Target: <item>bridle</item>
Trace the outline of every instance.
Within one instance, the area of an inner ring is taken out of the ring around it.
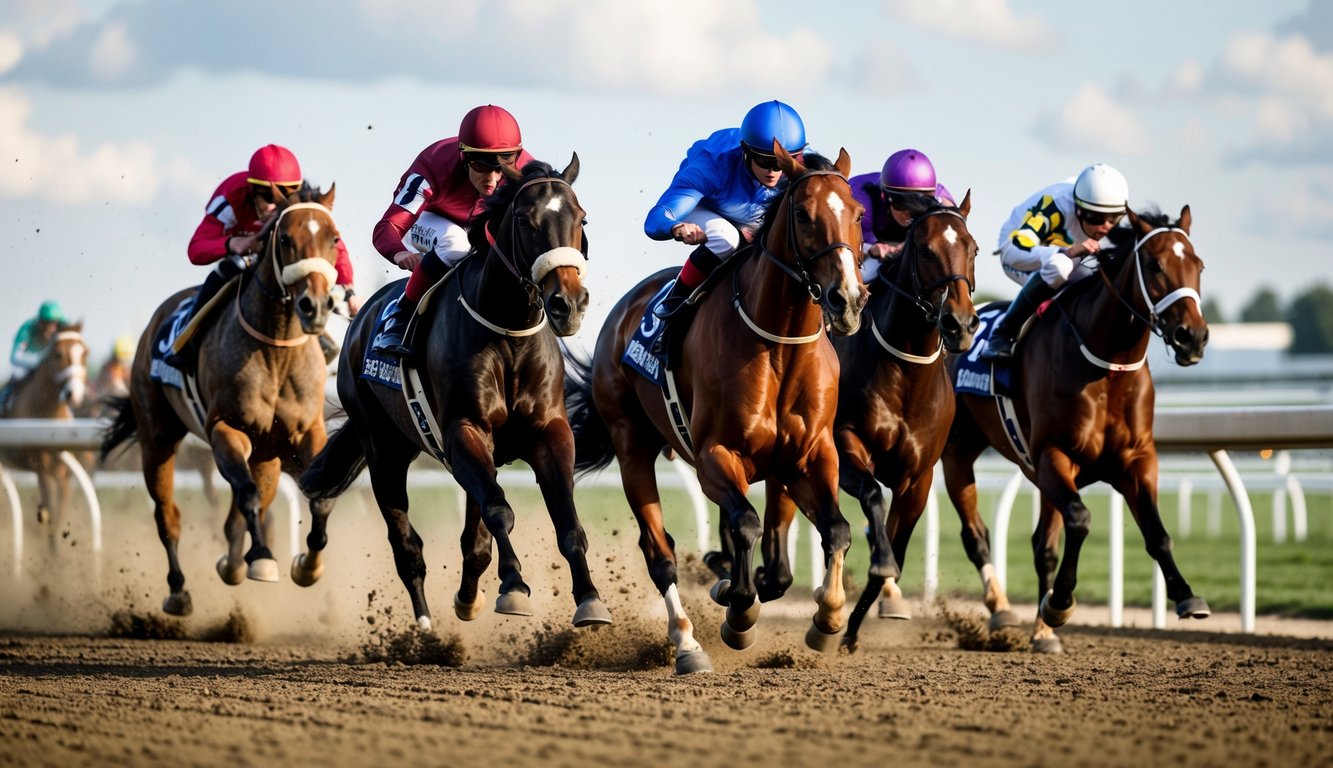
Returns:
[[[315,210],[324,212],[332,225],[332,214],[329,208],[317,202],[298,202],[287,206],[264,228],[263,234],[266,239],[265,259],[271,263],[274,277],[279,287],[276,293],[261,279],[252,280],[268,298],[286,307],[290,305],[293,297],[291,287],[311,274],[322,274],[331,286],[337,282],[337,268],[324,257],[307,257],[283,266],[279,257],[280,223],[290,212],[300,210]],[[279,347],[293,347],[305,344],[311,334],[303,334],[289,339],[280,339],[268,336],[257,329],[245,318],[241,303],[242,290],[238,290],[236,296],[238,321],[247,334],[268,345]]]
[[[965,274],[947,274],[923,287],[919,273],[919,257],[921,249],[916,242],[915,232],[920,223],[933,216],[946,215],[955,217],[965,223],[965,217],[954,207],[935,205],[914,218],[907,230],[903,254],[899,258],[906,267],[911,280],[912,292],[908,292],[882,270],[878,278],[896,294],[908,300],[925,315],[927,322],[933,324],[938,322],[948,295],[948,285],[960,281],[968,285],[969,294],[975,290],[973,280]],[[932,303],[926,296],[942,286],[945,290],[941,294],[938,302]]]
[[[808,256],[803,256],[796,238],[796,226],[795,207],[793,200],[797,187],[812,177],[826,175],[835,176],[846,183],[846,178],[836,170],[815,170],[807,171],[792,181],[784,193],[786,199],[787,221],[787,246],[795,258],[797,268],[793,269],[770,251],[765,243],[760,243],[761,253],[772,261],[791,277],[802,284],[811,297],[812,303],[818,303],[822,296],[822,289],[810,274],[810,263],[845,248],[855,254],[856,249],[848,243],[840,241],[829,243]]]

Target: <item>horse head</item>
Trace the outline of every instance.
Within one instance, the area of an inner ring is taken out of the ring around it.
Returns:
[[[579,158],[574,152],[571,161],[563,171],[557,172],[548,164],[537,162],[530,163],[521,171],[506,167],[502,170],[513,192],[506,214],[496,223],[492,248],[502,259],[511,260],[509,267],[521,281],[530,281],[557,336],[568,336],[578,332],[589,301],[589,294],[583,283],[587,258],[587,242],[584,236],[585,212],[571,186],[579,172]]]
[[[81,408],[87,391],[87,364],[88,350],[81,333],[82,321],[72,324],[60,323],[39,367],[47,370],[51,380],[59,387],[59,399],[73,408]]]
[[[979,248],[967,228],[967,217],[970,212],[970,189],[958,207],[932,205],[917,213],[909,229],[898,275],[899,282],[909,282],[908,286],[896,285],[892,286],[918,305],[929,319],[937,325],[945,348],[952,352],[964,352],[970,349],[979,321],[971,296],[975,283],[975,256]]]
[[[861,219],[865,208],[854,199],[848,180],[852,161],[845,149],[841,149],[837,161],[833,163],[818,155],[793,156],[775,140],[773,147],[779,166],[790,181],[783,205],[777,209],[777,220],[772,223],[773,246],[770,250],[776,252],[784,237],[787,257],[805,282],[813,299],[820,303],[826,324],[836,335],[851,335],[859,331],[861,312],[869,296],[859,271],[862,249]]]
[[[1203,262],[1195,253],[1189,236],[1191,213],[1187,204],[1182,209],[1178,221],[1172,223],[1128,211],[1128,217],[1135,239],[1134,251],[1137,288],[1146,306],[1149,323],[1153,331],[1159,333],[1174,353],[1177,364],[1184,366],[1196,364],[1201,360],[1210,333],[1201,311],[1199,290]]]
[[[287,198],[277,191],[277,208],[271,224],[266,227],[267,241],[264,252],[271,261],[273,277],[285,303],[291,301],[304,334],[321,334],[335,303],[330,293],[337,280],[336,265],[340,235],[331,213],[336,187],[334,183],[326,193],[306,185]],[[265,281],[263,264],[257,264],[257,272]]]

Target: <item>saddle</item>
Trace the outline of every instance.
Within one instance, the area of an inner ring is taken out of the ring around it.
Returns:
[[[216,316],[218,310],[225,302],[234,298],[235,291],[238,290],[240,275],[232,278],[219,290],[217,294],[204,305],[199,307],[185,327],[181,329],[171,344],[172,352],[179,354],[189,343],[192,339],[210,324]]]
[[[444,275],[426,290],[418,304],[416,310],[410,317],[404,332],[404,344],[415,351],[415,355],[419,355],[424,346],[415,343],[417,335],[425,317],[436,295],[447,283],[459,269],[475,255],[475,250],[470,252],[446,271]]]

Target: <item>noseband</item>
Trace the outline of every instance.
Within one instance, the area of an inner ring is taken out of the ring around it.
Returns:
[[[1136,241],[1131,255],[1135,259],[1136,279],[1140,295],[1147,309],[1146,316],[1114,288],[1102,270],[1098,270],[1107,286],[1136,319],[1148,326],[1155,335],[1165,338],[1164,322],[1161,315],[1169,307],[1180,300],[1186,298],[1192,298],[1198,306],[1202,303],[1198,291],[1188,286],[1182,286],[1171,291],[1155,302],[1148,292],[1142,266],[1141,249],[1151,239],[1160,234],[1171,232],[1179,234],[1186,242],[1190,242],[1188,233],[1177,227],[1159,227],[1152,230]]]
[[[939,320],[947,293],[947,286],[957,281],[963,281],[968,287],[970,292],[974,291],[974,283],[967,275],[957,274],[946,275],[922,287],[918,266],[920,249],[915,240],[915,232],[918,225],[927,218],[940,215],[948,215],[956,217],[962,221],[967,221],[956,208],[936,205],[914,218],[907,231],[905,239],[904,252],[900,259],[906,265],[912,284],[912,292],[910,293],[892,281],[881,271],[880,278],[892,291],[910,301],[925,315],[928,322],[933,324]],[[945,290],[938,303],[932,304],[927,297],[929,293],[943,286]]]
[[[848,243],[839,241],[828,244],[807,257],[802,255],[796,237],[796,228],[795,207],[793,200],[797,186],[814,176],[831,175],[846,181],[842,174],[833,170],[818,170],[806,172],[792,181],[784,194],[787,198],[787,246],[796,259],[797,269],[793,269],[771,252],[764,242],[760,244],[761,252],[794,279],[801,283],[810,295],[813,303],[818,303],[822,296],[822,289],[809,274],[809,265],[814,261],[844,248],[855,253],[855,249]]]
[[[298,210],[318,210],[326,214],[332,224],[332,212],[324,205],[313,202],[300,202],[288,206],[281,211],[271,225],[267,227],[268,255],[271,261],[275,279],[279,287],[279,293],[275,295],[261,281],[257,281],[267,296],[284,304],[289,304],[292,298],[290,288],[309,274],[323,274],[331,287],[337,280],[337,271],[335,266],[326,259],[317,257],[305,258],[281,267],[278,250],[279,238],[277,234],[283,218],[290,212]]]

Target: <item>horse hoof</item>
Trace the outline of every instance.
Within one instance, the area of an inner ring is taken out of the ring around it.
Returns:
[[[675,666],[675,674],[679,676],[701,673],[710,673],[714,671],[710,659],[706,652],[700,650],[679,655],[676,659]]]
[[[420,630],[426,632],[430,632],[432,628],[432,623],[431,618],[427,615],[417,616],[417,624]]]
[[[725,621],[721,624],[720,633],[722,639],[726,645],[734,650],[741,651],[745,650],[753,644],[757,638],[757,630],[753,625],[746,630],[737,630]]]
[[[1053,635],[1048,637],[1033,638],[1031,649],[1033,653],[1046,654],[1060,654],[1064,652],[1061,640],[1058,636]]]
[[[49,509],[44,506],[39,506],[36,511],[36,519],[39,524],[45,524],[49,522],[50,518],[50,514]]]
[[[1189,618],[1200,619],[1206,618],[1211,615],[1211,611],[1206,601],[1200,597],[1194,596],[1182,601],[1176,605],[1176,613],[1180,619],[1187,619]]]
[[[530,597],[522,592],[509,592],[498,596],[495,605],[495,612],[502,614],[520,616],[533,616],[533,610]]]
[[[709,551],[702,556],[703,563],[720,579],[729,578],[732,566],[730,559],[726,558],[721,551]]]
[[[731,586],[731,579],[720,579],[710,588],[709,593],[710,598],[716,603],[724,606],[728,605],[726,599],[726,595]]]
[[[188,616],[193,612],[192,600],[188,591],[183,591],[180,593],[172,594],[163,600],[163,611],[168,614],[176,616]]]
[[[234,568],[228,567],[229,559],[228,555],[224,555],[219,558],[216,565],[216,569],[220,577],[226,584],[234,586],[241,584],[245,580],[246,570],[244,566]]]
[[[1063,626],[1073,614],[1077,606],[1077,600],[1072,598],[1069,607],[1062,609],[1057,609],[1050,605],[1050,600],[1053,594],[1053,590],[1048,590],[1041,600],[1040,607],[1040,616],[1046,624],[1053,628],[1057,628]]]
[[[478,591],[474,601],[470,603],[466,603],[462,601],[458,593],[456,592],[453,599],[453,603],[456,616],[463,621],[472,621],[476,619],[480,613],[484,604],[484,592]]]
[[[911,620],[912,614],[910,605],[906,599],[899,597],[884,597],[879,601],[878,612],[879,618],[885,619]]]
[[[848,654],[855,654],[859,649],[859,638],[850,634],[846,634],[841,641],[842,646]]]
[[[303,553],[297,555],[293,560],[291,568],[291,578],[294,583],[302,587],[309,587],[319,580],[323,571],[323,564],[322,560],[313,570],[307,570],[305,564],[308,557]]]
[[[1016,627],[1021,625],[1021,621],[1016,613],[1009,609],[1005,609],[992,614],[988,622],[988,627],[989,631],[993,632],[1010,627]]]
[[[279,569],[276,560],[271,558],[261,558],[255,560],[249,564],[246,575],[251,580],[273,583],[279,581]]]
[[[603,602],[597,597],[589,597],[579,604],[573,619],[573,626],[578,627],[584,627],[594,625],[607,625],[612,624],[611,614]]]
[[[840,644],[844,629],[833,633],[828,633],[822,630],[813,622],[804,639],[807,647],[817,652],[827,654],[836,651]]]

